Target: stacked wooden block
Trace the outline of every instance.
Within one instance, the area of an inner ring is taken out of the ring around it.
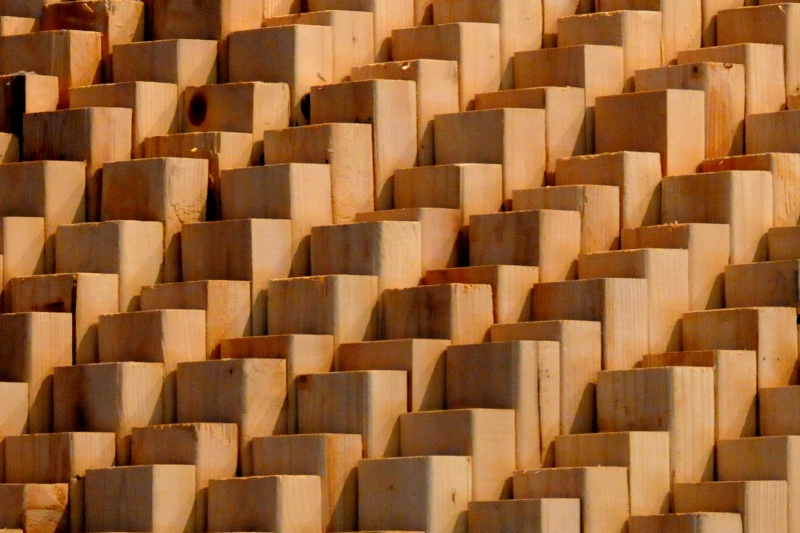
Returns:
[[[369,531],[597,533],[800,533],[800,337],[800,4],[760,0],[0,0],[0,528],[33,532],[342,532]]]

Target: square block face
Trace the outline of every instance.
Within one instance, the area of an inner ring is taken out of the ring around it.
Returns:
[[[449,339],[452,344],[468,344],[482,342],[487,338],[488,329],[493,324],[493,311],[491,287],[487,285],[445,284],[386,291],[383,296],[383,326],[386,339],[430,338]]]
[[[664,176],[693,173],[705,156],[705,115],[703,94],[697,91],[670,89],[663,91],[655,91],[603,97],[598,99],[595,111],[596,129],[596,149],[597,153],[625,151],[657,152],[661,154],[662,172]],[[632,116],[641,117],[644,121],[631,128],[628,122]],[[649,131],[651,135],[641,135],[641,131]],[[653,124],[644,124],[652,119]]]
[[[440,456],[402,458],[365,460],[359,462],[358,473],[359,497],[359,527],[366,530],[421,530],[439,533],[448,532],[467,532],[466,511],[471,492],[471,468],[469,457]]]
[[[184,39],[130,43],[118,45],[114,49],[113,78],[114,82],[149,81],[177,84],[179,99],[187,87],[209,85],[217,82],[217,42],[210,40]]]
[[[305,475],[320,476],[322,501],[321,508],[323,523],[326,530],[348,530],[357,529],[357,466],[363,455],[362,437],[358,435],[336,434],[316,434],[267,437],[255,439],[253,443],[253,468],[255,476],[288,475]]]
[[[381,221],[316,227],[311,229],[311,267],[312,275],[317,276],[340,274],[377,276],[379,281],[378,289],[380,294],[387,289],[394,289],[417,286],[422,270],[422,226],[420,222],[392,221]]]
[[[89,532],[113,529],[160,531],[168,530],[187,533],[195,531],[194,507],[195,497],[195,467],[187,465],[157,465],[107,468],[88,471],[85,480],[86,528]]]
[[[798,272],[800,261],[792,259],[784,261],[770,261],[738,265],[727,265],[725,269],[725,293],[726,305],[730,307],[744,307],[771,306],[796,307],[800,304],[800,300],[797,296],[799,283]]]
[[[399,416],[407,411],[407,377],[402,371],[361,371],[357,372],[340,372],[304,375],[298,378],[298,429],[300,433],[356,433],[362,436],[364,444],[364,456],[373,458],[392,457],[399,455],[400,433]]]
[[[5,439],[7,463],[5,483],[69,483],[72,478],[85,476],[87,469],[108,468],[114,465],[115,457],[115,437],[113,433],[85,432],[61,433],[11,436]]]
[[[119,311],[134,311],[139,309],[140,294],[142,287],[162,282],[163,246],[164,231],[161,222],[123,221],[77,224],[59,226],[56,235],[56,273],[72,273],[81,272],[119,274]]]
[[[298,162],[330,165],[332,216],[333,223],[340,224],[354,221],[356,213],[374,211],[373,152],[372,125],[368,124],[335,123],[268,131],[264,131],[264,165],[293,163]]]
[[[413,412],[445,409],[445,352],[451,341],[440,339],[408,339],[404,340],[382,341],[343,344],[339,346],[339,369],[343,371],[378,370],[400,370],[407,372],[408,411]]]
[[[24,531],[67,531],[69,527],[68,495],[69,491],[67,484],[6,484],[0,486],[0,500],[4,504],[0,509],[0,522],[3,528],[7,527]]]
[[[557,532],[570,533],[580,533],[581,526],[580,500],[576,498],[548,498],[542,499],[487,501],[470,501],[468,508],[468,521],[470,530],[487,530],[525,528],[524,530],[539,533],[553,533]]]
[[[292,475],[290,476],[265,476],[211,480],[209,487],[209,520],[208,529],[215,531],[281,531],[286,530],[314,532],[322,530],[320,484],[319,476]],[[233,514],[230,509],[238,509]]]
[[[575,278],[577,273],[575,260],[580,252],[581,240],[581,218],[579,213],[573,211],[549,210],[540,210],[518,211],[486,215],[476,215],[470,219],[470,264],[474,266],[507,264],[533,266],[539,266],[539,277],[541,282],[561,281]]]
[[[201,422],[215,422],[238,423],[240,432],[239,455],[239,471],[244,475],[252,475],[252,458],[250,450],[250,443],[253,437],[283,434],[287,432],[287,392],[286,361],[273,359],[232,359],[179,364],[177,373],[178,423]],[[217,391],[216,395],[207,395],[208,389]]]
[[[163,365],[159,363],[143,363],[127,362],[57,367],[54,373],[53,383],[54,428],[56,432],[99,431],[116,433],[116,465],[130,464],[130,436],[133,427],[165,423],[165,415],[163,393],[165,374]]]

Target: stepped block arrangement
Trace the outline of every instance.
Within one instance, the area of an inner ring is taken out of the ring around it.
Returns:
[[[765,0],[0,0],[0,530],[36,533],[186,532],[669,533],[800,533],[800,164],[800,3]]]

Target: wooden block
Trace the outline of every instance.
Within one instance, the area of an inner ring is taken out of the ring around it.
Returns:
[[[442,284],[390,290],[383,293],[383,329],[385,339],[431,338],[448,339],[454,344],[467,344],[483,342],[488,337],[488,329],[493,323],[492,289],[489,285]]]
[[[689,295],[688,250],[650,249],[612,251],[580,255],[578,261],[578,276],[582,279],[605,278],[638,278],[647,280],[648,353],[655,353],[681,350],[681,317],[690,310]]]
[[[777,387],[765,388],[759,391],[759,435],[765,436],[800,435],[800,424],[792,409],[798,402],[798,394],[800,387],[796,386],[788,386],[784,387]]]
[[[555,467],[582,467],[599,466],[628,468],[628,478],[630,509],[631,514],[659,514],[668,512],[670,507],[670,471],[669,436],[667,432],[649,431],[633,431],[614,433],[592,433],[580,435],[561,435],[556,438],[555,451]]]
[[[100,216],[101,220],[137,220],[162,222],[164,226],[164,258],[163,279],[166,283],[182,281],[181,260],[181,227],[185,224],[205,221],[208,180],[208,165],[205,160],[186,158],[153,158],[107,163],[103,167],[102,190]]]
[[[134,428],[132,436],[132,465],[178,464],[195,466],[195,492],[194,519],[196,531],[206,531],[207,526],[208,487],[211,479],[234,477],[236,473],[238,449],[238,430],[236,424],[207,423],[160,425]]]
[[[683,324],[683,349],[688,351],[695,350],[755,350],[758,354],[758,388],[784,386],[797,383],[797,372],[795,364],[797,358],[796,313],[794,308],[759,307],[692,312],[684,315]]]
[[[40,22],[38,18],[26,17],[0,16],[0,36],[6,36],[26,34],[40,31]]]
[[[165,419],[163,395],[164,379],[164,365],[160,363],[124,362],[56,367],[53,379],[54,428],[56,432],[72,432],[81,431],[112,432],[116,434],[116,465],[131,464],[131,435],[133,427],[164,423]]]
[[[0,391],[5,399],[2,409],[0,409],[0,480],[5,481],[5,437],[13,435],[19,435],[28,432],[28,384],[24,383],[0,382]]]
[[[609,467],[593,466],[577,468],[559,468],[516,471],[513,478],[513,490],[516,499],[547,498],[579,498],[581,507],[581,530],[585,533],[615,532],[623,531],[629,514],[627,469],[622,467]]]
[[[744,153],[745,83],[745,66],[726,63],[694,63],[637,71],[635,79],[636,91],[646,91],[672,89],[700,90],[705,93],[706,158],[740,155]]]
[[[634,89],[634,76],[638,70],[659,67],[663,64],[662,57],[662,13],[652,11],[629,11],[625,10],[563,17],[558,22],[558,43],[560,47],[585,45],[589,44],[598,45],[621,46],[623,50],[623,69],[625,82],[624,90],[631,93]]]
[[[420,227],[421,245],[421,264],[423,272],[432,269],[455,267],[460,263],[466,263],[468,242],[467,229],[463,227],[461,223],[462,215],[460,210],[439,208],[407,208],[401,209],[380,210],[356,214],[356,220],[360,222],[404,221],[418,222]],[[404,261],[412,262],[411,247],[406,247]]]
[[[145,138],[177,133],[180,116],[178,114],[178,93],[176,84],[142,81],[125,82],[77,87],[69,89],[70,108],[91,107],[120,107],[132,109],[132,157],[137,158],[143,157]]]
[[[559,349],[557,343],[546,341],[515,341],[499,343],[486,343],[450,347],[447,352],[446,375],[446,404],[449,409],[487,408],[498,409],[514,409],[517,415],[516,432],[516,469],[536,468],[553,460],[553,440],[558,431],[558,421],[554,430],[549,424],[554,413],[558,419],[559,408],[558,387],[553,387],[552,381],[543,379],[543,369],[552,370],[557,381],[559,370],[549,365],[554,361],[558,364]]]
[[[416,85],[417,149],[417,164],[421,166],[433,165],[435,160],[434,153],[434,117],[438,114],[459,112],[458,79],[458,62],[428,59],[371,64],[352,67],[352,81],[362,81],[372,79],[389,79],[414,81]]]
[[[262,23],[262,27],[267,27],[300,24],[327,26],[331,27],[332,39],[332,82],[342,82],[351,80],[351,71],[361,66],[373,63],[375,59],[373,30],[374,22],[374,13],[345,10],[327,10],[310,12],[270,18],[265,18]]]
[[[595,105],[597,97],[622,93],[624,86],[623,48],[601,45],[581,45],[568,47],[544,49],[517,53],[514,57],[514,85],[517,89],[550,86],[584,88],[586,114],[585,117],[586,153],[595,153]]]
[[[513,107],[545,109],[546,178],[547,183],[552,184],[554,179],[557,159],[586,154],[586,119],[585,90],[577,87],[537,87],[494,92],[476,95],[475,106],[477,110]]]
[[[735,264],[767,260],[766,232],[772,226],[773,216],[772,174],[765,171],[723,171],[716,172],[665,177],[662,186],[662,222],[667,223],[706,223],[729,224],[731,252],[729,262]]]
[[[188,281],[211,280],[219,279],[251,281],[252,331],[254,335],[263,335],[267,330],[267,288],[271,279],[289,277],[291,270],[291,222],[287,220],[257,219],[242,219],[189,224],[182,225],[182,236],[183,280]]]
[[[263,476],[243,478],[216,479],[210,481],[209,490],[208,528],[214,531],[244,531],[248,530],[271,531],[290,531],[300,533],[316,533],[322,530],[321,499],[321,484],[319,476],[283,475],[279,476]]]
[[[488,533],[500,533],[507,530],[517,530],[521,529],[537,533],[580,533],[580,500],[576,498],[544,498],[539,499],[504,500],[500,501],[471,501],[468,505],[468,522],[470,530],[484,531]]]
[[[545,186],[546,153],[545,126],[546,111],[539,109],[505,108],[439,115],[435,119],[435,128],[438,134],[435,138],[436,164],[471,163],[503,164],[503,197],[506,210],[510,207],[513,190]]]
[[[445,408],[445,352],[451,341],[440,339],[401,339],[395,340],[340,344],[338,354],[340,371],[399,370],[407,372],[408,412],[440,410]]]
[[[768,230],[768,241],[769,261],[776,261],[792,259],[800,259],[800,250],[798,250],[798,231],[800,231],[800,226],[788,226],[786,227],[773,227]]]
[[[100,202],[102,167],[107,162],[128,160],[131,156],[132,111],[128,109],[95,107],[35,113],[28,113],[23,116],[23,126],[25,133],[22,151],[24,160],[65,160],[86,162],[86,215],[88,221],[98,221],[100,216]]]
[[[19,277],[10,280],[7,294],[11,304],[11,312],[59,312],[72,314],[73,344],[73,364],[98,363],[97,327],[100,315],[119,312],[119,285],[118,276],[113,274],[98,274],[80,273],[78,274],[56,274],[41,276]]]
[[[459,111],[474,109],[474,100],[477,94],[495,91],[501,87],[500,31],[497,24],[470,22],[449,23],[394,30],[392,34],[392,58],[396,61],[427,59],[458,61]]]
[[[270,359],[230,359],[226,360],[182,363],[177,366],[177,388],[178,404],[177,419],[179,423],[206,422],[236,423],[239,427],[239,441],[238,474],[246,476],[252,475],[251,443],[254,437],[285,434],[287,429],[287,394],[286,361]],[[208,390],[214,390],[216,394],[208,395]],[[209,504],[209,522],[211,514]]]
[[[793,259],[789,260],[761,262],[726,266],[725,271],[725,292],[726,306],[730,308],[737,307],[777,306],[782,307],[800,307],[800,298],[797,293],[800,288],[800,279],[798,272],[800,261]]]
[[[330,164],[331,196],[333,223],[338,224],[354,221],[356,213],[374,210],[372,126],[367,124],[335,123],[264,132],[264,165],[291,163]]]
[[[383,529],[422,530],[432,533],[467,533],[467,506],[471,493],[471,466],[468,457],[450,456],[428,456],[385,459],[361,460],[358,469],[359,501],[359,528],[364,529]]]
[[[220,344],[220,355],[222,359],[247,359],[251,358],[282,359],[286,361],[287,393],[287,433],[292,434],[297,433],[297,378],[303,374],[327,372],[333,369],[334,353],[334,340],[332,335],[314,335],[288,334],[224,339]]]
[[[148,137],[143,144],[143,158],[174,157],[207,159],[209,171],[208,180],[208,202],[206,210],[207,220],[219,220],[221,210],[220,175],[222,170],[246,167],[259,162],[252,160],[253,138],[251,134],[236,132],[197,132]]]
[[[393,200],[393,190],[391,178],[395,170],[414,166],[417,160],[416,146],[417,128],[415,83],[403,80],[367,80],[311,87],[311,124],[317,124],[340,122],[372,123],[375,209],[391,209]]]
[[[477,284],[489,284],[492,288],[494,322],[498,324],[514,322],[524,322],[531,319],[531,294],[532,286],[539,281],[538,267],[532,267],[512,265],[490,265],[434,270],[427,270],[422,282],[426,285],[432,285],[452,283]]]
[[[536,341],[555,341],[559,343],[560,361],[560,434],[589,433],[595,431],[595,394],[596,376],[601,368],[602,353],[601,324],[597,322],[569,320],[559,321],[525,322],[514,324],[498,324],[490,327],[490,337],[492,342],[529,340]]]
[[[443,24],[461,22],[490,23],[499,24],[501,72],[501,89],[514,89],[513,55],[518,52],[538,49],[542,46],[543,11],[541,3],[522,0],[493,0],[479,4],[465,0],[433,0],[433,24]]]
[[[399,416],[407,411],[407,379],[404,372],[389,370],[374,370],[309,374],[299,377],[297,382],[298,402],[298,433],[341,433],[360,434],[363,439],[363,455],[368,458],[394,457],[400,454],[400,429]]]
[[[631,369],[648,350],[648,326],[647,281],[642,279],[609,278],[545,283],[533,285],[533,320],[587,320],[600,322],[602,333],[602,368],[606,370]]]
[[[795,49],[795,42],[800,26],[800,7],[789,2],[785,5],[763,5],[745,8],[726,9],[718,12],[717,45],[728,45],[752,42],[779,45],[784,45],[784,66],[786,93],[787,95],[800,93],[800,58]],[[775,4],[775,2],[764,2],[764,4]]]
[[[114,47],[113,80],[116,83],[122,82],[145,81],[169,83],[177,85],[178,95],[178,102],[181,102],[186,87],[212,84],[217,82],[217,42],[211,40],[189,39],[170,39],[166,40],[121,44]]]
[[[97,531],[113,529],[122,529],[156,531],[171,531],[187,533],[195,531],[195,467],[188,465],[150,465],[96,469],[87,472],[85,484],[86,498],[86,531]]]
[[[7,460],[6,483],[67,483],[77,477],[84,477],[88,469],[107,468],[113,466],[115,457],[115,438],[113,433],[91,432],[70,432],[68,433],[44,433],[28,435],[9,436],[5,439]]]
[[[496,214],[476,215],[470,218],[470,266],[509,264],[539,266],[539,282],[548,282],[574,279],[577,273],[576,259],[580,252],[581,236],[579,212],[546,209],[540,210],[516,211]]]
[[[10,36],[0,38],[0,73],[8,75],[22,71],[51,76],[57,76],[59,80],[59,94],[58,107],[63,108],[68,106],[68,88],[100,83],[102,74],[101,63],[101,33],[90,31],[67,30],[41,32]]]
[[[137,0],[84,0],[82,4],[60,2],[52,3],[43,7],[41,21],[41,31],[54,30],[80,30],[101,33],[101,53],[103,64],[103,79],[110,83],[112,74],[112,53],[114,46],[144,40],[145,36],[145,4]]]
[[[119,274],[119,311],[134,311],[139,309],[140,294],[143,287],[162,282],[163,246],[163,226],[158,222],[124,221],[108,221],[110,222],[75,224],[58,226],[56,234],[56,273],[77,273],[81,272]]]
[[[182,123],[184,132],[226,131],[248,133],[252,134],[253,142],[252,161],[259,161],[263,156],[263,134],[265,130],[281,129],[289,126],[290,97],[287,83],[268,83],[256,82],[229,83],[186,88],[182,104]]]
[[[251,317],[251,297],[249,283],[242,281],[213,280],[180,283],[160,284],[142,288],[141,307],[143,311],[175,309],[197,309],[205,311],[205,359],[220,359],[220,344],[223,339],[250,335],[252,330]]]
[[[311,273],[315,276],[342,274],[376,276],[378,280],[378,290],[381,295],[385,289],[396,289],[417,286],[422,272],[421,245],[421,224],[416,222],[379,221],[337,225],[319,226],[311,229]]]
[[[644,355],[640,367],[681,366],[712,367],[714,371],[715,402],[715,440],[755,436],[757,431],[756,418],[757,370],[756,352],[743,350],[705,350]]]
[[[714,370],[710,368],[680,367],[662,367],[599,372],[597,386],[598,430],[602,432],[613,431],[669,431],[670,483],[678,483],[709,481],[714,479],[714,436],[715,432],[714,405]]]
[[[253,439],[253,467],[255,476],[298,475],[320,476],[321,485],[321,511],[323,531],[353,530],[357,528],[357,466],[362,457],[362,440],[361,435],[333,434],[300,435],[265,437]]]
[[[28,383],[28,431],[34,433],[50,432],[53,426],[53,373],[55,367],[71,364],[72,329],[70,316],[65,313],[15,313],[0,316],[0,336],[7,340],[0,348],[0,381]]]
[[[66,533],[69,529],[68,496],[68,484],[10,484],[0,485],[0,500],[4,503],[0,509],[0,527],[40,533]]]
[[[598,185],[570,185],[566,186],[546,187],[513,191],[513,210],[539,210],[548,209],[574,211],[580,212],[581,233],[580,253],[597,252],[618,249],[620,228],[620,196],[619,187]]]
[[[644,151],[661,153],[662,175],[688,174],[695,171],[704,158],[706,138],[704,96],[702,92],[678,89],[663,90],[602,97],[598,98],[595,111],[596,127],[596,149],[597,153],[624,151]],[[636,117],[635,124],[631,121]]]
[[[0,82],[3,88],[0,92],[0,131],[14,133],[20,140],[23,136],[22,125],[22,118],[25,113],[56,111],[59,101],[59,82],[57,76],[26,73],[0,76]],[[0,34],[2,34],[2,21],[7,17],[0,17]]]
[[[688,249],[689,303],[689,310],[717,309],[724,307],[724,292],[723,281],[724,271],[730,257],[730,230],[726,224],[706,224],[698,223],[682,224],[673,223],[664,225],[622,229],[621,240],[623,249],[654,248]]]
[[[785,481],[730,481],[725,482],[686,484],[676,484],[674,488],[674,501],[675,513],[698,512],[737,513],[742,515],[743,533],[766,533],[772,531],[787,531],[787,485]]]
[[[228,170],[221,173],[222,218],[226,220],[249,218],[278,218],[291,220],[292,258],[291,275],[296,276],[310,275],[310,236],[312,227],[332,224],[331,189],[330,165],[300,163],[289,163]],[[269,195],[253,195],[254,190],[269,190]]]
[[[772,173],[773,205],[773,226],[792,226],[800,223],[800,207],[795,200],[796,193],[795,189],[798,178],[798,173],[797,169],[800,164],[800,154],[784,153],[766,153],[764,154],[746,155],[735,157],[728,157],[704,161],[701,166],[701,170],[705,172],[715,172],[729,170],[757,170],[768,171]]]
[[[378,304],[379,300],[378,281],[377,276],[330,275],[324,276],[271,280],[269,287],[270,295],[268,316],[269,320],[268,331],[272,334],[317,334],[332,335],[334,339],[334,346],[347,342],[359,342],[377,339],[379,323],[378,318]]]
[[[230,70],[229,81],[234,82],[256,81],[288,84],[290,93],[290,126],[309,125],[308,96],[312,86],[333,82],[332,29],[326,26],[289,25],[234,32],[229,38]],[[263,52],[255,56],[248,52],[256,49]]]
[[[795,153],[800,152],[800,146],[794,141],[793,136],[800,118],[800,110],[788,110],[782,111],[748,115],[745,120],[748,135],[746,141],[745,154],[758,154],[768,152],[784,152]]]
[[[515,453],[515,411],[508,409],[452,409],[448,410],[411,413],[400,416],[400,456],[409,457],[428,455],[470,456],[472,469],[472,492],[470,500],[489,500],[508,499],[511,494],[511,475],[516,468]]]
[[[3,217],[0,221],[0,234],[2,258],[2,295],[5,312],[11,310],[9,283],[12,278],[24,276],[40,275],[45,273],[45,242],[44,219],[39,217]]]
[[[177,367],[180,363],[202,361],[206,359],[205,310],[166,309],[100,315],[98,329],[99,363],[134,361],[164,364],[165,376],[163,394],[165,423],[174,422],[177,409],[176,376]]]
[[[631,516],[628,522],[628,532],[633,533],[737,533],[742,532],[742,517],[737,513],[699,512],[697,513],[686,513],[644,516]]]
[[[723,440],[717,443],[717,478],[721,481],[778,480],[787,481],[788,521],[788,532],[796,532],[800,523],[800,508],[797,504],[799,496],[796,460],[799,452],[800,436],[779,436],[777,437],[758,437],[728,440]],[[751,460],[741,460],[746,457]],[[780,500],[776,498],[776,505]]]
[[[679,51],[696,48],[700,48],[703,28],[702,23],[702,0],[683,0],[676,2],[663,2],[659,0],[596,0],[596,10],[600,12],[621,10],[640,9],[661,12],[662,28],[663,64],[673,63]]]
[[[737,64],[742,64],[745,68],[745,113],[750,114],[771,112],[783,109],[786,101],[786,87],[784,81],[783,56],[782,47],[778,45],[755,43],[744,43],[724,46],[679,51],[677,59],[679,65],[706,62],[715,62]]]
[[[393,38],[393,30],[404,28],[411,28],[414,24],[414,17],[415,5],[414,0],[308,0],[308,10],[312,12],[328,10],[348,10],[373,12],[374,62],[384,62],[392,59],[399,60]]]
[[[503,203],[502,175],[503,170],[501,165],[489,164],[475,164],[467,163],[402,169],[395,172],[394,179],[394,205],[397,209],[431,207],[461,210],[461,225],[467,226],[471,215],[499,212]]]

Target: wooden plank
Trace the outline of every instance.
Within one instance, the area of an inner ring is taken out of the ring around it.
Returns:
[[[471,492],[471,469],[468,458],[455,456],[428,456],[384,459],[361,460],[358,467],[359,503],[359,527],[364,530],[377,529],[416,530],[437,533],[467,533],[466,511]]]
[[[319,476],[321,483],[321,511],[323,531],[357,530],[357,466],[362,457],[362,439],[360,435],[344,434],[318,434],[264,437],[253,439],[254,476],[291,475],[304,475]]]
[[[131,460],[131,436],[133,427],[165,423],[163,395],[164,379],[164,364],[157,363],[124,362],[56,367],[53,376],[53,396],[54,428],[55,432],[76,432],[81,431],[112,432],[116,434],[116,465],[128,465]]]
[[[298,406],[298,433],[338,433],[361,434],[363,441],[363,453],[365,458],[395,457],[400,453],[400,427],[399,416],[407,411],[407,380],[404,372],[391,370],[337,372],[302,375],[297,380]]]
[[[234,477],[236,473],[238,449],[238,430],[235,424],[209,423],[157,425],[134,428],[132,435],[132,465],[138,466],[145,465],[172,464],[191,465],[195,466],[195,497],[194,516],[195,530],[198,532],[207,531],[208,487],[211,479]]]
[[[177,373],[177,422],[182,423],[211,422],[236,423],[239,429],[238,475],[252,476],[252,441],[254,437],[285,434],[287,430],[287,416],[286,361],[270,359],[230,359],[228,360],[179,363]],[[212,526],[211,502],[209,502],[208,527]],[[215,394],[210,395],[206,392],[213,387]]]
[[[58,226],[56,234],[56,273],[77,273],[81,272],[115,274],[119,274],[119,311],[134,311],[139,309],[141,288],[162,282],[163,246],[163,225],[159,222],[123,221],[108,221],[110,222],[74,224]]]

